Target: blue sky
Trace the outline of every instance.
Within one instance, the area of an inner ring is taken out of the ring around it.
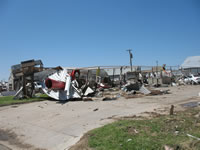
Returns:
[[[30,59],[41,59],[46,67],[62,66],[71,67],[82,67],[102,65],[129,65],[128,52],[125,50],[131,48],[133,51],[133,65],[155,65],[157,59],[159,64],[176,65],[180,65],[187,56],[191,56],[200,55],[200,0],[16,0],[0,0],[0,79],[7,79],[9,75],[11,65],[20,63],[22,61]]]

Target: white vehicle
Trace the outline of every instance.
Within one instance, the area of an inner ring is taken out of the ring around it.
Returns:
[[[36,92],[38,92],[43,93],[42,86],[42,85],[36,82],[34,82],[34,87]],[[26,87],[27,85],[27,87],[31,87],[31,83],[27,83]]]
[[[185,83],[190,84],[200,84],[200,76],[198,75],[194,75],[192,74],[190,75],[186,78],[184,79]]]
[[[36,82],[34,82],[34,85],[35,91],[40,92],[42,92],[42,85],[41,85]]]

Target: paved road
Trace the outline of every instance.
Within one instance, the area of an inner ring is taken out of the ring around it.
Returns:
[[[0,150],[11,150],[11,149],[1,144],[0,145]]]
[[[14,106],[0,107],[0,135],[2,131],[2,133],[7,134],[7,140],[1,140],[0,136],[0,143],[5,145],[13,149],[21,149],[19,150],[28,149],[34,149],[63,150],[67,149],[78,141],[83,134],[90,130],[101,126],[113,121],[111,118],[113,116],[118,117],[123,116],[127,116],[139,114],[143,112],[149,111],[153,111],[154,109],[166,107],[172,104],[178,105],[177,104],[189,101],[195,101],[199,100],[198,94],[200,91],[200,86],[190,86],[184,87],[175,87],[171,88],[172,94],[159,96],[149,96],[140,98],[130,99],[125,99],[121,98],[115,101],[106,101],[84,102],[80,101],[74,102],[70,102],[63,104],[59,103],[55,101],[46,101],[33,103]]]

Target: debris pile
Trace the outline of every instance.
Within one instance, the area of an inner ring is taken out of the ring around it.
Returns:
[[[177,86],[189,84],[200,84],[200,77],[192,74],[186,76],[182,74],[176,75],[172,73],[172,70],[166,70],[166,66],[160,67],[152,67],[152,70],[142,70],[141,67],[136,67],[133,72],[128,71],[127,67],[121,67],[117,69],[113,68],[109,70],[104,69],[100,69],[100,67],[83,69],[79,68],[65,68],[61,67],[51,68],[44,68],[41,60],[28,60],[30,61],[25,61],[20,64],[12,66],[11,70],[12,70],[13,83],[13,87],[16,92],[15,97],[17,99],[29,97],[33,97],[37,92],[46,94],[50,97],[57,100],[62,100],[77,99],[85,101],[92,101],[95,99],[100,99],[103,101],[107,101],[116,100],[121,97],[127,99],[140,97],[145,96],[151,96],[158,95],[169,94],[169,90],[159,90],[156,88],[160,87]]]
[[[116,100],[121,97],[123,97],[127,99],[141,97],[147,95],[156,95],[169,94],[168,90],[163,91],[161,90],[151,90],[144,86],[144,85],[140,80],[136,78],[132,78],[128,80],[121,85],[122,86],[117,85],[113,85],[111,82],[104,83],[106,82],[101,82],[104,80],[100,80],[99,81],[100,77],[98,77],[96,82],[92,84],[91,85],[90,81],[83,78],[81,78],[81,74],[80,70],[72,70],[70,74],[68,70],[61,68],[54,73],[49,75],[44,79],[42,87],[44,92],[45,93],[49,96],[55,99],[60,100],[78,99],[82,99],[84,101],[92,101],[96,99],[100,99],[103,101],[111,101]]]

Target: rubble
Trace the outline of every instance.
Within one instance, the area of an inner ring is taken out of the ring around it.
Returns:
[[[157,95],[170,94],[169,91],[170,90],[151,90],[151,93],[148,95]]]
[[[200,138],[194,136],[189,134],[187,134],[187,136],[199,141],[200,141]]]
[[[145,88],[143,84],[140,89],[140,92],[146,95],[150,94],[152,92],[150,91],[146,88]]]
[[[99,92],[97,92],[95,96],[96,97],[98,98],[103,97],[103,92],[101,91]]]
[[[135,95],[125,95],[123,96],[127,99],[138,98],[143,97],[143,95],[139,94]]]
[[[19,99],[23,98],[23,97],[22,93],[23,87],[21,87],[14,96],[14,99]]]
[[[139,83],[138,82],[134,83],[129,82],[128,84],[127,82],[127,84],[123,86],[122,90],[126,92],[129,91],[134,91],[132,90],[138,91],[139,89]]]
[[[90,97],[84,97],[81,99],[85,102],[90,101],[95,101]]]
[[[84,95],[85,96],[89,96],[87,95],[91,94],[95,92],[89,87],[88,87],[85,92]]]
[[[191,102],[187,103],[181,105],[186,108],[191,108],[198,107],[200,104],[199,102]]]
[[[35,93],[34,78],[34,73],[42,71],[44,68],[43,69],[43,64],[41,60],[36,60],[38,61],[32,60],[28,60],[26,61],[22,61],[20,64],[14,65],[11,67],[11,75],[13,79],[12,90],[18,91],[15,97],[16,98],[18,98],[18,94],[20,95],[19,98],[33,97]],[[38,66],[40,67],[37,67]]]
[[[165,150],[174,150],[174,149],[166,145],[164,147]]]
[[[125,93],[128,95],[134,95],[138,93],[134,90],[130,91]]]
[[[98,111],[100,109],[97,108],[92,111]]]
[[[117,97],[115,96],[111,97],[104,97],[102,100],[102,101],[106,101],[117,100]]]
[[[121,84],[121,89],[120,91],[120,87],[112,87],[112,85],[108,83],[103,83],[100,81],[101,77],[97,77],[96,85],[93,86],[89,83],[93,81],[87,81],[86,79],[80,78],[82,74],[80,70],[72,70],[70,74],[69,72],[70,71],[66,69],[61,67],[57,67],[53,69],[55,70],[50,72],[44,71],[46,72],[46,76],[43,75],[42,89],[44,93],[53,98],[57,100],[81,99],[84,101],[93,101],[92,97],[101,98],[102,98],[102,101],[106,101],[115,100],[122,96],[126,98],[127,99],[140,97],[144,95],[156,95],[167,94],[168,92],[169,91],[154,90],[150,90],[143,85],[149,85],[147,84],[143,84],[141,81],[141,76],[136,73],[132,74],[133,73],[129,73],[128,79],[122,86]],[[23,98],[23,88],[25,87],[21,87],[18,91],[15,96],[17,98]],[[33,84],[30,83],[25,86],[27,87]]]
[[[104,101],[111,100],[116,100],[120,97],[123,97],[127,99],[140,97],[145,96],[161,95],[165,94],[169,94],[169,90],[160,90],[156,88],[160,87],[177,86],[184,85],[188,84],[188,80],[186,76],[181,72],[173,72],[171,68],[167,70],[166,65],[153,67],[151,69],[145,70],[140,67],[134,67],[132,71],[130,71],[130,67],[125,66],[121,66],[117,68],[108,68],[108,69],[99,67],[91,68],[65,68],[59,66],[55,68],[44,68],[41,60],[29,60],[21,62],[21,64],[15,65],[11,67],[13,79],[13,86],[17,92],[16,93],[15,98],[21,99],[19,98],[31,97],[35,95],[37,87],[41,86],[39,92],[40,93],[45,93],[50,97],[54,99],[64,101],[72,99],[81,99],[84,101],[92,101],[96,98]]]

